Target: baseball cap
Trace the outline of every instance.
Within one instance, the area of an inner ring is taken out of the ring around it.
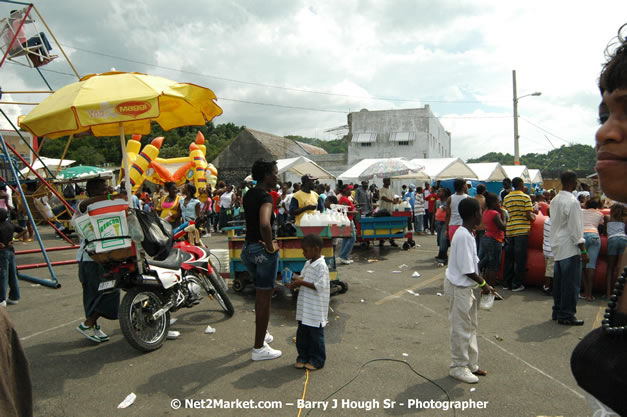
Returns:
[[[410,184],[409,187],[410,190],[415,190],[416,188],[417,187],[413,184]]]
[[[308,181],[314,181],[318,179],[310,174],[306,174],[301,177],[301,183],[304,183]]]

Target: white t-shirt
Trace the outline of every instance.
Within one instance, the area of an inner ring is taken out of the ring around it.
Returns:
[[[225,192],[220,195],[220,207],[223,208],[231,208],[232,202],[233,192]]]
[[[315,290],[302,286],[299,289],[296,314],[296,320],[301,321],[305,325],[318,328],[319,326],[325,327],[328,321],[328,314],[330,291],[329,271],[323,255],[312,263],[309,259],[305,264],[301,272],[302,278],[307,282],[313,283],[317,289]]]
[[[543,253],[545,257],[552,258],[554,257],[551,247],[550,243],[551,221],[551,217],[546,217],[544,224],[543,231]]]
[[[452,242],[448,266],[446,273],[446,277],[453,285],[465,287],[473,286],[478,283],[466,276],[466,274],[478,273],[478,264],[479,260],[477,254],[475,237],[462,225],[455,233]]]

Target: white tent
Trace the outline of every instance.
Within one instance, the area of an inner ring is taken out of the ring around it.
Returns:
[[[424,166],[424,172],[429,176],[432,181],[460,178],[469,179],[477,179],[477,176],[471,168],[459,158],[433,158],[429,159],[413,159],[410,161],[417,165]]]
[[[64,160],[54,158],[40,157],[40,159],[36,159],[32,166],[38,173],[44,177],[48,177],[48,174],[44,168],[42,161],[50,171],[54,174],[61,161],[61,168],[64,168],[76,162],[75,160],[63,159]],[[27,178],[33,174],[28,167],[26,167],[19,172]]]
[[[501,163],[495,162],[497,163],[467,163],[468,167],[477,175],[477,179],[480,181],[490,182],[495,181],[500,182],[507,177],[507,173],[500,164]]]
[[[530,183],[531,181],[530,175],[528,170],[525,165],[502,165],[503,169],[506,171],[508,178],[512,179],[516,177],[519,177],[523,179],[524,183]]]
[[[335,179],[335,177],[329,172],[313,161],[305,157],[298,157],[294,158],[283,159],[277,160],[277,166],[280,174],[286,172],[290,172],[300,177],[306,174],[309,174],[320,179]]]
[[[540,169],[528,169],[529,177],[530,175],[531,181],[529,181],[533,184],[543,184],[543,180]]]

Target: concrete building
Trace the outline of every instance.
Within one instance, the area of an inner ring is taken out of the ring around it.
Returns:
[[[324,149],[283,137],[251,129],[245,128],[212,162],[218,170],[218,179],[237,184],[250,174],[252,165],[256,160],[263,159],[267,161],[304,156],[318,162],[317,158],[322,158],[328,154]]]
[[[374,158],[404,157],[408,159],[419,158],[440,158],[451,157],[451,133],[447,132],[431,111],[429,105],[425,105],[424,108],[394,110],[372,111],[365,109],[358,112],[349,113],[348,118],[349,133],[348,160],[348,165],[351,166],[363,159]]]
[[[0,129],[0,133],[3,137],[6,143],[12,146],[24,159],[30,163],[32,163],[33,155],[29,148],[20,137],[18,133],[13,130]],[[19,131],[22,135],[28,142],[31,147],[33,146],[33,142],[32,135],[25,131]],[[14,157],[14,154],[9,151],[11,156]],[[21,161],[18,166],[22,167]]]

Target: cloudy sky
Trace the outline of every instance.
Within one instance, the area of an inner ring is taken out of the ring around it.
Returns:
[[[371,110],[421,107],[428,103],[447,130],[452,132],[453,155],[467,159],[490,151],[513,152],[512,69],[517,69],[518,96],[540,91],[541,97],[526,97],[519,102],[521,153],[544,152],[570,142],[593,144],[599,96],[596,84],[607,44],[627,18],[627,1],[611,0],[598,3],[579,1],[527,1],[523,2],[426,0],[243,0],[233,1],[149,0],[93,2],[67,0],[37,2],[38,8],[81,75],[111,70],[136,71],[199,84],[213,89],[224,112],[215,123],[231,122],[280,135],[292,134],[332,140],[335,136],[324,131],[346,123],[346,113],[364,108]],[[47,88],[35,70],[5,63],[0,70],[0,84],[4,90],[41,90]],[[77,81],[66,61],[61,58],[43,68],[46,79],[55,88]],[[42,95],[5,95],[4,100],[38,101]],[[2,106],[12,117],[27,113],[31,107]],[[13,7],[0,3],[0,14],[7,15]]]

